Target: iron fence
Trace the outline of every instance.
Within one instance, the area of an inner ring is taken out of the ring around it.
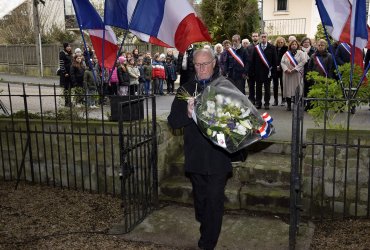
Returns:
[[[141,184],[140,190],[145,190],[146,197],[152,197],[145,202],[148,207],[156,197],[156,155],[156,135],[155,96],[130,96],[116,97],[116,103],[110,103],[113,96],[81,94],[70,93],[73,104],[68,106],[64,106],[65,92],[55,85],[51,87],[18,85],[5,85],[0,97],[3,106],[9,113],[0,108],[0,177],[3,181],[14,180],[45,184],[49,186],[116,195],[125,195],[121,188],[126,186],[127,169],[140,169],[142,180],[147,176],[146,182]],[[98,108],[92,108],[87,105],[86,98],[94,98],[99,103]],[[112,119],[112,105],[120,105],[118,119]],[[133,154],[133,148],[139,148],[138,153]],[[141,113],[137,117],[136,112]],[[82,104],[81,108],[76,106]]]
[[[326,220],[331,220],[347,218],[370,218],[370,132],[367,126],[355,130],[351,123],[353,116],[351,109],[359,103],[369,103],[368,99],[355,98],[347,94],[344,99],[336,99],[331,97],[323,98],[299,98],[294,105],[292,124],[292,147],[290,195],[290,222],[289,243],[290,249],[295,249],[295,244],[302,216],[314,221],[322,222]],[[308,102],[320,102],[325,106],[323,123],[320,129],[308,129],[304,135],[305,115],[304,109]],[[331,103],[336,103],[343,107],[339,120],[346,125],[341,128],[330,128],[329,123],[329,114],[334,111],[329,109]]]

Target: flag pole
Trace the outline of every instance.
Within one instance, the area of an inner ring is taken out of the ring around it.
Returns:
[[[91,63],[91,59],[88,51],[87,48],[86,42],[83,31],[82,30],[80,19],[76,11],[75,11],[78,24],[79,28],[82,38],[84,46],[85,51],[87,51],[88,63],[90,65],[88,65],[91,69],[93,74],[94,80],[96,83],[96,79],[97,79]],[[76,10],[75,3],[73,0],[72,2],[74,9],[75,10]]]
[[[325,36],[329,46],[329,50],[332,56],[335,67],[339,78],[339,82],[342,89],[343,91],[344,89],[343,83],[342,79],[342,76],[340,72],[339,73],[338,65],[336,61],[335,56],[333,52],[333,49],[325,26],[322,21],[322,11],[320,7],[317,3],[317,0],[316,0],[316,4],[319,14],[320,18],[324,31]],[[346,94],[344,90],[343,92],[346,97]]]
[[[126,29],[124,35],[124,36],[120,45],[120,47],[117,53],[115,61],[117,61],[118,58],[121,53],[124,43],[129,32],[132,19],[135,15],[137,9],[138,3],[139,5],[140,0],[138,0],[133,11],[131,18],[128,23],[127,31]],[[109,81],[113,73],[114,68],[115,70],[115,65],[114,65],[110,74],[109,73],[108,81]],[[105,13],[106,8],[104,8],[104,19],[103,21],[105,27],[105,21],[106,11]],[[105,39],[104,34],[105,36],[105,31],[104,29],[103,36],[103,49],[104,47],[104,43]]]

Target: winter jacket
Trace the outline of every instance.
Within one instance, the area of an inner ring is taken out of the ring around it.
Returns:
[[[166,78],[165,69],[163,63],[158,61],[154,61],[152,65],[152,76],[153,80],[155,78],[164,79]]]
[[[177,79],[176,68],[175,64],[172,62],[165,64],[166,78],[170,80],[175,81]]]
[[[84,84],[84,88],[87,90],[95,90],[97,89],[97,85],[95,80],[94,77],[93,72],[89,70],[85,70],[84,74],[84,78],[83,82]]]
[[[129,75],[130,81],[130,85],[138,85],[139,83],[140,72],[138,68],[136,66],[134,67],[130,65],[127,65],[127,71]]]
[[[129,86],[130,84],[130,77],[127,71],[127,69],[125,70],[121,67],[123,66],[118,66],[117,71],[117,73],[119,81],[119,86]]]
[[[119,81],[117,73],[117,68],[115,67],[111,76],[110,81],[111,85],[112,83],[115,84],[119,82]],[[110,72],[112,71],[111,69]]]
[[[144,78],[147,80],[151,80],[152,78],[152,65],[146,65],[148,64],[144,65]]]

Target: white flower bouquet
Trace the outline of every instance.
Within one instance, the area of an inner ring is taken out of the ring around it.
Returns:
[[[255,142],[268,137],[275,132],[272,123],[272,118],[266,113],[261,116],[253,105],[246,96],[239,91],[230,81],[223,77],[219,77],[204,89],[201,95],[197,96],[195,100],[195,108],[193,118],[204,135],[210,139],[215,144],[225,149],[231,154]]]

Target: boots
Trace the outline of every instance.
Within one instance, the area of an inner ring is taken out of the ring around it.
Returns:
[[[287,107],[287,111],[291,111],[291,107],[292,99],[287,97],[288,98],[284,98],[286,99]]]

